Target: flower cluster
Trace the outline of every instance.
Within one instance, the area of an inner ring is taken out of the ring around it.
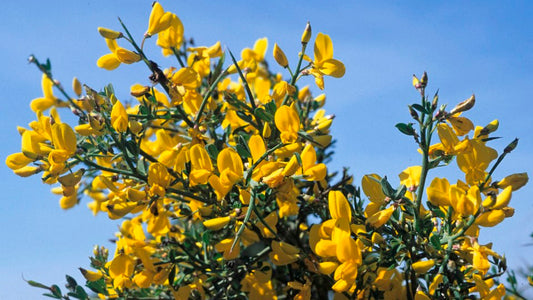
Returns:
[[[324,111],[325,94],[313,96],[311,86],[298,87],[300,77],[312,75],[319,90],[324,89],[324,76],[342,77],[346,71],[342,62],[334,58],[331,37],[320,32],[314,40],[313,59],[305,54],[313,33],[308,23],[300,39],[301,49],[293,71],[289,58],[276,43],[271,56],[289,75],[271,72],[266,62],[268,39],[258,39],[252,48],[243,48],[239,61],[218,42],[210,46],[195,46],[184,37],[184,26],[178,17],[154,2],[147,27],[139,46],[123,22],[121,31],[98,28],[110,51],[97,60],[97,67],[113,71],[122,64],[144,63],[151,72],[149,84],[132,84],[129,98],[119,100],[111,84],[99,92],[73,79],[73,98],[52,75],[50,63],[41,63],[33,56],[31,60],[43,73],[43,97],[30,102],[38,119],[19,131],[22,137],[22,151],[9,156],[5,162],[17,175],[26,176],[42,173],[43,182],[56,186],[52,190],[61,195],[60,208],[69,209],[85,198],[92,213],[123,220],[114,238],[115,251],[96,246],[91,261],[91,270],[80,268],[89,289],[101,298],[150,298],[169,299],[228,298],[275,299],[282,294],[295,299],[328,298],[333,290],[335,299],[374,298],[419,299],[478,296],[493,299],[506,294],[502,284],[495,287],[492,278],[505,271],[505,259],[492,250],[490,245],[480,245],[477,239],[481,227],[495,226],[514,213],[509,204],[512,193],[528,181],[527,173],[515,174],[494,182],[491,175],[517,142],[511,143],[500,155],[487,145],[498,126],[498,120],[479,128],[461,114],[474,106],[474,95],[448,112],[438,105],[438,95],[430,101],[426,95],[427,75],[412,81],[421,94],[421,103],[408,106],[415,123],[397,123],[398,130],[414,138],[422,157],[422,165],[409,167],[399,175],[399,188],[393,188],[387,178],[372,173],[363,177],[359,190],[346,170],[338,177],[324,164],[332,157],[330,128],[334,117]],[[454,157],[465,178],[452,185],[446,178],[434,178],[426,188],[425,182],[431,169],[449,164]],[[145,41],[155,36],[164,56],[174,56],[178,65],[162,69],[143,52]],[[68,296],[84,299],[89,295],[68,276]],[[79,119],[76,127],[60,121],[59,111],[66,106]],[[29,281],[32,285],[49,290],[52,297],[63,298],[60,288]],[[436,131],[441,143],[431,145],[431,137]],[[64,101],[53,95],[54,86],[61,92]],[[130,49],[119,46],[119,42],[129,43]],[[421,203],[426,191],[428,202]]]

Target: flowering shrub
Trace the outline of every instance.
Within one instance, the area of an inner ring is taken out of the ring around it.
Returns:
[[[297,86],[301,76],[313,76],[319,89],[324,90],[324,76],[342,77],[346,71],[342,62],[334,58],[331,37],[319,32],[311,43],[311,26],[307,24],[301,38],[301,51],[292,62],[276,43],[273,48],[273,58],[287,73],[278,75],[270,71],[266,62],[268,39],[258,39],[252,48],[242,49],[240,61],[229,51],[224,52],[220,44],[197,47],[184,38],[184,26],[178,17],[155,2],[140,46],[122,22],[120,31],[98,28],[110,51],[97,60],[98,67],[111,71],[123,64],[143,63],[150,69],[152,86],[131,85],[131,99],[117,99],[112,84],[98,91],[73,79],[73,97],[53,76],[50,63],[29,58],[42,72],[43,96],[30,102],[37,119],[18,131],[22,137],[22,151],[9,156],[5,163],[20,177],[41,174],[43,182],[56,186],[51,191],[60,195],[60,208],[68,209],[87,199],[92,214],[106,213],[110,219],[123,219],[112,251],[96,245],[89,268],[79,268],[86,280],[85,289],[69,276],[65,295],[57,285],[48,286],[34,281],[28,283],[47,290],[48,297],[89,299],[88,293],[96,293],[100,298],[161,299],[235,298],[274,299],[282,295],[296,299],[358,298],[414,299],[478,297],[492,299],[504,297],[505,287],[492,281],[506,270],[506,259],[476,240],[482,227],[493,227],[512,215],[511,194],[529,181],[526,172],[493,179],[493,171],[518,144],[514,139],[500,154],[489,146],[499,121],[478,127],[462,115],[475,105],[474,95],[449,110],[439,103],[438,95],[427,96],[428,74],[413,78],[413,84],[420,95],[420,102],[409,106],[411,122],[396,124],[400,132],[411,137],[421,152],[421,165],[409,166],[399,176],[401,186],[393,187],[385,176],[366,174],[358,188],[346,170],[337,176],[324,164],[332,157],[330,127],[334,118],[324,111],[325,95],[313,96],[310,88]],[[143,52],[145,41],[155,36],[164,55],[175,59],[177,66],[163,69]],[[427,182],[430,169],[455,165],[454,159],[465,178],[454,183],[440,177]],[[59,111],[67,107],[79,119],[75,126],[62,121]],[[305,53],[312,43],[312,58]]]

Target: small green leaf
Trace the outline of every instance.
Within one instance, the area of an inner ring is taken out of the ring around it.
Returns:
[[[254,123],[254,122],[251,116],[249,115],[248,115],[242,111],[238,111],[236,112],[238,116],[238,117],[250,124]]]
[[[264,105],[264,107],[269,114],[274,115],[277,109],[277,107],[275,101],[270,101]]]
[[[38,282],[31,280],[27,280],[29,281],[25,281],[31,286],[41,288],[49,290],[50,288],[50,287]]]
[[[429,113],[422,105],[418,104],[412,104],[411,107],[416,110],[424,114],[429,114]]]
[[[413,123],[406,124],[404,123],[399,123],[394,126],[401,132],[406,135],[414,136],[415,135],[415,131],[413,127],[412,128]]]
[[[115,94],[115,93],[113,85],[111,83],[107,85],[104,88],[104,92],[107,97],[112,97],[110,96]]]
[[[144,105],[139,105],[139,111],[141,115],[145,115],[145,116],[149,115],[149,109]]]
[[[388,181],[386,176],[380,180],[380,182],[382,190],[385,195],[386,196],[392,199],[396,192],[392,187]]]
[[[250,158],[251,156],[251,154],[247,151],[248,150],[241,145],[239,144],[235,147],[237,152],[243,159]]]
[[[176,265],[173,265],[173,266],[168,276],[168,281],[171,286],[172,286],[175,278],[176,272]]]
[[[215,161],[217,160],[218,152],[218,151],[215,145],[213,144],[207,144],[205,147],[206,150],[211,159]]]
[[[402,185],[399,186],[394,195],[394,200],[401,199],[405,194],[407,190],[406,186],[402,184]]]
[[[107,292],[106,284],[104,278],[102,278],[96,281],[91,281],[86,283],[86,286],[94,292],[106,295],[108,295],[108,290]]]
[[[442,249],[441,248],[440,239],[437,235],[432,235],[430,238],[430,242],[433,247],[438,250]]]
[[[54,296],[55,296],[59,298],[63,297],[62,296],[62,293],[60,287],[56,285],[52,285],[50,288],[50,290]]]
[[[66,280],[67,282],[66,287],[71,291],[75,291],[75,290],[78,285],[74,278],[68,275],[66,275]]]
[[[79,299],[89,299],[89,297],[85,290],[80,286],[77,286],[76,289],[76,293]]]
[[[55,295],[48,293],[44,293],[43,296],[45,296],[56,299],[60,299],[62,298]]]
[[[273,116],[262,108],[256,108],[254,112],[254,115],[258,118],[266,122],[272,122],[274,118]]]

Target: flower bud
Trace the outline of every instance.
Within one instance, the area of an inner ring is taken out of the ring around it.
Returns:
[[[475,102],[475,96],[473,93],[472,96],[457,105],[451,110],[449,114],[452,115],[456,114],[457,113],[466,111],[470,109],[474,106]]]
[[[137,97],[135,98],[141,97],[149,93],[151,89],[149,86],[135,86],[131,88],[130,93],[132,96]]]
[[[427,85],[428,81],[428,76],[426,71],[425,70],[420,80],[420,83],[424,89]]]
[[[496,119],[492,121],[482,129],[478,135],[478,137],[483,135],[487,135],[497,130],[499,125],[499,121]]]
[[[412,264],[412,267],[414,271],[418,274],[424,274],[428,271],[435,265],[435,261],[433,260],[428,260],[426,261],[419,261]]]
[[[303,33],[301,39],[302,44],[307,44],[309,41],[311,37],[311,33],[312,34],[310,22],[307,22],[307,24]]]
[[[232,218],[228,216],[226,217],[221,217],[208,220],[204,221],[203,224],[206,228],[210,229],[215,231],[221,229],[229,223],[231,219]]]
[[[72,87],[77,96],[80,97],[82,93],[82,86],[79,80],[75,77],[73,78]]]
[[[414,120],[419,121],[419,117],[416,111],[409,105],[408,107],[409,109],[410,114]]]
[[[525,173],[518,173],[510,175],[504,178],[498,182],[496,183],[496,187],[501,189],[505,189],[506,187],[511,186],[512,187],[512,191],[515,191],[519,189],[523,186],[528,182],[528,177],[527,173],[523,172]]]
[[[287,68],[288,66],[288,61],[285,54],[279,46],[275,43],[273,51],[273,55],[277,63],[284,68]]]
[[[512,152],[516,147],[518,143],[518,138],[515,138],[509,145],[505,147],[504,152],[505,153],[507,154],[508,153]]]
[[[111,40],[117,39],[122,37],[124,35],[120,32],[119,32],[109,29],[101,27],[98,27],[98,31],[101,36],[107,39],[113,39]]]

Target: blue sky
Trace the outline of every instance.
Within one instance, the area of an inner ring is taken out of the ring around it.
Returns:
[[[336,57],[346,64],[346,75],[340,79],[326,78],[327,112],[336,116],[332,130],[337,141],[335,158],[329,170],[348,166],[358,182],[363,174],[378,173],[398,182],[397,174],[409,166],[419,164],[420,158],[412,141],[395,130],[394,123],[410,121],[406,106],[419,100],[410,82],[412,73],[429,72],[429,93],[438,89],[441,101],[452,106],[476,93],[476,107],[466,114],[476,125],[484,125],[497,117],[501,122],[497,135],[504,137],[491,145],[500,151],[515,137],[520,137],[519,146],[494,174],[497,179],[518,171],[533,174],[532,154],[533,107],[530,102],[533,77],[533,22],[530,16],[533,6],[529,1],[487,1],[463,2],[390,1],[387,5],[371,2],[275,1],[253,2],[161,1],[164,8],[177,14],[185,25],[185,35],[194,37],[197,45],[210,45],[219,40],[234,52],[253,45],[257,38],[269,37],[268,58],[276,41],[295,65],[299,39],[306,22],[311,21],[314,36],[320,31],[332,37]],[[97,90],[112,81],[119,98],[128,99],[129,86],[136,83],[148,84],[148,72],[143,65],[121,66],[111,73],[96,67],[97,58],[109,51],[95,29],[99,26],[120,29],[116,17],[120,16],[139,40],[146,29],[151,1],[10,1],[2,4],[0,12],[0,34],[3,40],[0,55],[3,59],[0,84],[3,107],[0,111],[1,136],[0,155],[3,161],[7,155],[20,151],[20,138],[15,125],[25,126],[36,117],[29,109],[29,102],[42,94],[40,84],[41,75],[35,67],[27,64],[26,59],[32,53],[42,60],[51,58],[54,76],[68,87],[74,76]],[[36,298],[42,291],[26,286],[21,276],[47,283],[64,283],[64,274],[78,275],[77,267],[89,265],[88,257],[94,244],[108,245],[119,223],[106,220],[104,215],[93,217],[86,207],[86,201],[68,211],[61,211],[58,200],[38,178],[19,178],[4,166],[0,170],[3,195],[0,228],[3,238],[0,249],[0,298],[19,299]],[[533,230],[533,203],[528,196],[533,192],[533,183],[514,194],[511,204],[517,213],[496,228],[481,231],[481,242],[494,241],[497,252],[505,253],[511,266],[532,265],[531,248],[522,246],[531,241],[529,235]],[[176,65],[173,60],[163,58],[152,40],[145,47],[151,57],[163,66]],[[453,163],[448,170],[436,170],[433,175],[453,179],[463,178]]]

